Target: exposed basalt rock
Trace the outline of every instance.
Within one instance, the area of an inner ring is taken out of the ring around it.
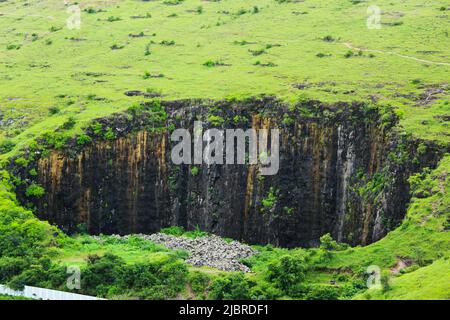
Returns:
[[[215,117],[223,120],[222,128],[280,128],[280,168],[277,175],[261,177],[257,165],[201,165],[197,174],[192,174],[192,165],[173,165],[170,157],[172,144],[168,130],[149,130],[149,125],[141,115],[130,116],[121,114],[99,120],[103,126],[113,128],[117,139],[110,141],[96,139],[93,143],[81,147],[74,144],[63,150],[52,152],[50,156],[39,159],[36,164],[38,175],[35,179],[26,175],[28,171],[15,172],[24,179],[34,179],[46,188],[46,194],[41,198],[31,200],[41,218],[54,222],[69,232],[75,230],[78,224],[85,223],[92,234],[109,234],[154,233],[167,226],[178,225],[190,229],[197,227],[216,234],[252,243],[270,243],[282,246],[315,246],[322,234],[331,233],[337,240],[355,244],[367,244],[379,239],[403,219],[409,200],[408,176],[426,166],[435,166],[441,153],[438,147],[427,143],[425,153],[417,152],[419,142],[400,137],[394,131],[395,116],[386,114],[382,117],[376,109],[363,104],[339,104],[328,106],[313,101],[291,110],[275,99],[266,98],[244,102],[227,102],[181,101],[163,103],[168,115],[165,125],[169,128],[193,128],[194,120]],[[261,204],[271,191],[277,200],[269,207]],[[19,198],[24,202],[31,201],[25,197],[25,187],[18,187]]]

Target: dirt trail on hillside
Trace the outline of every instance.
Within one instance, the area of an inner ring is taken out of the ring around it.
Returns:
[[[350,49],[355,50],[361,51],[378,53],[394,55],[398,56],[402,58],[414,60],[419,62],[431,64],[442,65],[450,66],[450,63],[442,62],[437,62],[424,59],[417,58],[412,56],[405,55],[389,51],[376,50],[372,49],[368,49],[360,48],[356,47],[349,43],[343,43],[343,45]]]

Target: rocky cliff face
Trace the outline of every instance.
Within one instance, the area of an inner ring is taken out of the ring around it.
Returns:
[[[152,233],[170,225],[177,225],[192,229],[196,227],[219,235],[253,243],[270,243],[286,247],[316,245],[323,234],[330,233],[338,240],[354,244],[367,244],[382,237],[403,219],[409,200],[408,176],[426,166],[433,166],[438,160],[440,152],[435,146],[426,145],[427,152],[418,152],[418,143],[400,137],[392,130],[395,116],[381,117],[378,111],[362,104],[326,106],[316,103],[290,109],[271,98],[241,103],[226,102],[214,103],[187,101],[163,104],[169,117],[163,123],[170,130],[151,130],[138,116],[118,115],[100,121],[104,127],[112,128],[118,137],[113,140],[96,139],[88,145],[51,152],[50,156],[40,158],[35,164],[38,174],[35,180],[46,189],[45,196],[31,200],[41,218],[54,222],[67,231],[74,231],[79,224],[85,224],[91,234],[107,234]],[[280,128],[280,166],[278,174],[271,176],[261,176],[257,165],[196,165],[176,165],[172,163],[170,131],[175,128],[188,128],[192,131],[194,120],[204,119],[207,127],[232,128]],[[26,202],[25,190],[18,189],[19,198]]]

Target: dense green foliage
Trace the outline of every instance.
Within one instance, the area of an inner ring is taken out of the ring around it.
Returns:
[[[208,236],[208,233],[200,230],[201,229],[197,226],[193,231],[186,231],[183,227],[175,226],[173,227],[163,228],[160,233],[164,233],[169,235],[178,236],[182,236],[186,237],[193,238]]]
[[[183,289],[187,279],[187,267],[182,261],[172,256],[166,256],[158,260],[155,259],[151,261],[132,264],[127,264],[123,259],[111,254],[106,254],[101,257],[89,255],[87,265],[82,271],[83,276],[82,281],[82,292],[93,295],[107,297],[121,296],[122,298],[129,297],[134,297],[146,299],[163,299],[172,298]]]
[[[15,198],[9,175],[6,171],[0,171],[0,259],[8,257],[20,257],[24,256],[33,257],[39,257],[46,251],[48,247],[57,246],[60,238],[65,236],[59,234],[57,229],[44,222],[38,220],[31,211],[26,210],[18,204]]]

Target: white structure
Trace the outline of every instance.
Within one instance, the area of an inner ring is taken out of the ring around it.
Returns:
[[[19,296],[33,299],[48,300],[106,300],[97,297],[78,294],[60,291],[29,286],[25,286],[24,291],[17,291],[3,285],[0,285],[0,294],[4,295],[15,296]]]

